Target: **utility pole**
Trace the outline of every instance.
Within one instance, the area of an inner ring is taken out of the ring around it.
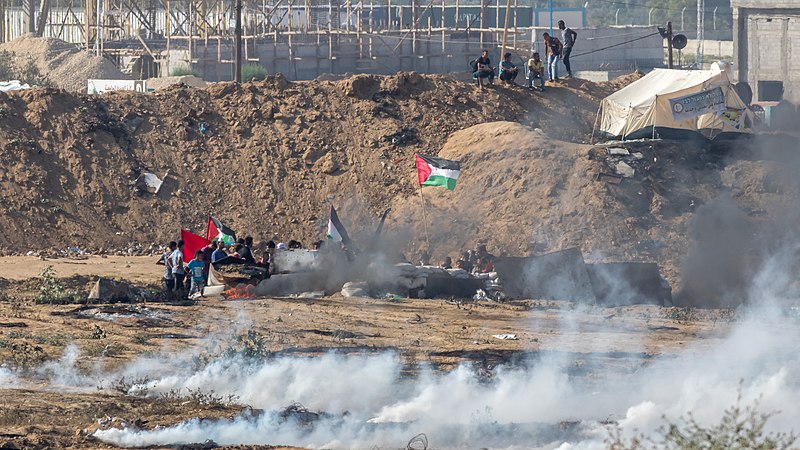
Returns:
[[[502,62],[505,54],[507,33],[509,25],[509,18],[510,14],[511,0],[507,0],[506,9],[505,21],[501,47],[500,61]]]
[[[242,24],[241,20],[242,6],[242,0],[236,0],[235,7],[235,56],[234,81],[237,83],[241,83],[242,64]]]
[[[674,69],[673,58],[673,45],[672,40],[673,36],[672,27],[672,22],[668,20],[667,25],[667,29],[668,51],[668,69]]]
[[[698,43],[696,54],[695,64],[697,65],[698,69],[702,69],[704,48],[704,14],[705,0],[697,0],[697,36],[696,36]]]

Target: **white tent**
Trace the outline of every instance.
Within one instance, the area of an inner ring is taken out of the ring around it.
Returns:
[[[686,70],[656,69],[635,82],[605,98],[601,103],[600,116],[600,131],[608,136],[616,138],[637,138],[666,134],[671,131],[698,132],[709,138],[713,138],[724,132],[751,133],[754,116],[737,94],[731,81],[730,65],[718,62],[709,70]]]

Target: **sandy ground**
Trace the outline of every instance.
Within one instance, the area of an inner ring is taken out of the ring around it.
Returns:
[[[155,264],[157,257],[141,256],[122,257],[116,256],[103,257],[97,256],[91,256],[79,258],[51,258],[43,259],[31,256],[0,257],[0,278],[11,280],[22,280],[37,277],[45,267],[52,266],[56,273],[56,277],[65,278],[76,276],[93,276],[125,279],[137,283],[157,283],[163,271],[163,266]]]
[[[194,304],[38,305],[24,299],[27,291],[36,290],[36,280],[28,280],[49,263],[60,277],[97,275],[122,277],[138,283],[157,284],[161,273],[151,257],[129,258],[122,257],[42,260],[16,257],[0,259],[5,276],[8,280],[5,299],[0,302],[0,359],[9,367],[33,368],[47,360],[58,359],[70,343],[81,350],[77,366],[116,368],[144,353],[178,354],[207,345],[209,336],[224,337],[255,331],[263,337],[265,347],[271,352],[312,356],[334,349],[344,353],[396,351],[411,368],[425,365],[447,370],[464,363],[488,369],[520,358],[565,351],[576,357],[576,369],[587,363],[598,363],[618,371],[636,370],[656,356],[675,354],[691,344],[697,351],[718,342],[729,329],[720,311],[693,311],[647,306],[611,308],[591,307],[580,309],[566,302],[522,301],[507,304],[487,303],[454,304],[439,300],[411,300],[322,298],[312,299],[293,298],[237,300],[204,299]],[[231,417],[242,411],[242,406],[128,397],[116,392],[91,390],[83,392],[61,391],[32,376],[25,376],[22,384],[13,389],[0,389],[0,448],[109,448],[86,434],[105,416],[144,421],[143,428],[173,424],[190,417]],[[106,335],[99,340],[91,337],[98,326]],[[516,340],[501,340],[493,335],[515,334]]]

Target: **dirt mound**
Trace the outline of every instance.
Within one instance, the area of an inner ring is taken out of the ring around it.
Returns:
[[[746,148],[754,143],[737,143],[744,150],[738,155],[720,153],[706,146],[683,141],[632,142],[593,146],[558,141],[519,123],[497,122],[481,124],[453,133],[438,156],[461,161],[462,172],[455,191],[425,187],[424,195],[431,225],[428,229],[435,262],[448,255],[456,258],[461,250],[474,248],[479,241],[487,243],[491,252],[502,255],[527,255],[578,247],[593,261],[644,261],[660,263],[663,272],[676,288],[681,288],[681,270],[691,247],[692,223],[697,209],[721,196],[732,194],[735,208],[757,229],[784,215],[800,194],[797,182],[791,190],[783,181],[791,170],[779,161],[754,159]],[[414,252],[420,252],[427,246],[418,197],[398,200],[394,217],[399,219],[398,225],[414,230]],[[620,161],[635,169],[632,178],[615,177]],[[743,252],[754,250],[749,243],[736,246]],[[624,149],[624,155],[611,155],[609,148]],[[704,264],[725,264],[710,257]],[[712,233],[721,233],[725,224],[719,224]]]
[[[176,85],[149,95],[119,92],[96,96],[74,95],[51,89],[35,89],[12,95],[0,95],[0,127],[8,131],[0,136],[0,199],[6,208],[0,219],[7,238],[0,246],[6,252],[74,247],[94,251],[123,248],[133,253],[148,252],[151,244],[174,239],[181,227],[203,233],[208,212],[219,217],[238,232],[265,239],[314,241],[323,235],[328,204],[335,204],[352,233],[371,230],[382,211],[417,201],[413,160],[414,152],[437,154],[452,133],[474,125],[500,120],[517,121],[530,125],[488,124],[454,134],[440,154],[465,161],[464,178],[452,199],[464,208],[453,215],[483,217],[474,227],[435,248],[438,252],[453,251],[499,227],[503,230],[490,236],[508,252],[520,253],[533,241],[535,228],[547,224],[549,249],[578,242],[592,230],[559,233],[553,210],[565,217],[582,214],[588,197],[570,198],[597,171],[584,160],[589,147],[550,140],[563,137],[577,142],[588,140],[598,100],[576,80],[548,90],[545,96],[519,87],[499,87],[483,91],[449,77],[402,73],[392,76],[362,75],[334,82],[320,81],[291,83],[279,75],[252,84],[216,83],[203,90]],[[166,179],[157,196],[138,189],[134,181],[145,171]],[[416,238],[423,235],[412,214],[394,212],[389,223],[404,230],[406,217]],[[534,193],[546,200],[519,221],[518,199],[533,199]],[[594,228],[610,198],[598,196],[587,222]],[[507,180],[495,167],[514,172]],[[487,190],[493,199],[484,205]]]
[[[102,57],[98,57],[82,50],[76,46],[55,38],[47,38],[34,36],[29,34],[0,45],[0,51],[7,51],[13,53],[19,58],[30,58],[40,71],[50,82],[54,86],[69,92],[78,93],[86,92],[88,79],[129,79],[129,77],[118,70],[112,62]]]

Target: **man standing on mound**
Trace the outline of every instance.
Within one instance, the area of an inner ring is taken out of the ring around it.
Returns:
[[[578,34],[574,30],[567,28],[563,20],[558,20],[558,27],[561,31],[563,47],[562,54],[562,59],[567,72],[567,78],[572,78],[573,76],[571,70],[570,59],[570,55]]]

